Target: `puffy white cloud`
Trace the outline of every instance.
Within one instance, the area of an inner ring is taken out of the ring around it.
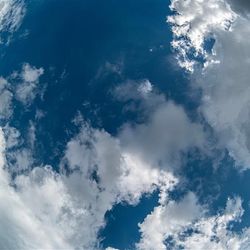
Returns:
[[[42,184],[38,182],[34,185],[29,185],[25,186],[26,183],[22,180],[29,177],[20,177],[18,181],[18,187],[10,186],[11,180],[8,174],[4,168],[5,164],[5,148],[6,148],[4,136],[2,129],[0,131],[0,200],[2,201],[0,205],[0,219],[1,223],[0,228],[0,249],[35,249],[39,248],[48,249],[59,249],[70,248],[55,228],[51,226],[51,222],[55,217],[45,222],[37,214],[37,209],[41,210],[40,216],[46,215],[45,209],[49,209],[49,206],[61,206],[61,204],[57,202],[64,199],[63,192],[58,196],[60,185],[53,182],[53,178],[48,178],[47,183],[45,180]],[[55,214],[54,210],[50,209],[50,213],[46,216],[54,216]],[[34,199],[40,202],[40,204],[33,203]],[[37,184],[42,188],[36,188],[40,191],[35,190]],[[28,199],[24,200],[27,195],[30,195]],[[51,191],[45,193],[43,189],[48,189],[45,191]],[[55,203],[54,203],[49,199],[54,199]],[[23,190],[16,190],[21,188]]]
[[[197,199],[193,193],[189,193],[183,200],[178,203],[173,201],[169,201],[168,205],[161,205],[155,208],[154,211],[145,218],[144,222],[139,225],[142,236],[141,240],[137,245],[137,249],[145,249],[149,250],[158,249],[166,249],[165,243],[164,243],[168,236],[176,234],[184,227],[192,223],[193,221],[201,216],[201,208],[197,204]]]
[[[15,91],[15,97],[21,102],[25,105],[29,105],[32,102],[36,95],[40,76],[44,73],[44,72],[43,68],[38,68],[34,67],[29,64],[24,64],[22,70],[20,74],[21,79],[21,83],[17,85],[17,87]]]
[[[127,151],[138,155],[153,165],[163,168],[169,168],[178,167],[182,161],[182,154],[183,154],[196,147],[202,149],[205,141],[205,138],[202,127],[198,124],[191,122],[187,116],[183,108],[174,104],[173,102],[169,101],[158,106],[152,113],[147,123],[141,124],[134,126],[128,125],[124,127],[120,134],[122,144]]]
[[[147,79],[143,79],[137,81],[129,80],[115,87],[112,93],[114,98],[119,101],[126,103],[124,106],[124,112],[129,111],[136,112],[140,113],[142,117],[147,116],[156,110],[159,105],[166,103],[166,98],[162,93],[158,93],[157,90],[151,82]]]
[[[135,152],[129,152],[125,149],[121,147],[121,143],[120,138],[114,138],[104,131],[91,128],[85,124],[78,135],[71,140],[68,144],[63,163],[71,169],[69,170],[79,170],[81,176],[87,180],[92,180],[90,185],[94,185],[100,190],[99,195],[103,193],[106,197],[106,202],[108,202],[106,210],[111,206],[110,202],[113,203],[120,200],[125,200],[131,203],[137,203],[143,193],[150,193],[157,188],[166,186],[170,189],[177,183],[177,179],[169,172],[161,170],[156,166],[152,166],[149,162]],[[105,209],[105,201],[103,201],[103,206]]]
[[[203,46],[206,38],[215,30],[222,30],[229,29],[231,24],[236,19],[236,14],[231,9],[229,5],[223,0],[189,0],[185,1],[179,0],[172,0],[170,7],[177,14],[168,17],[168,22],[172,24],[172,31],[174,35],[174,39],[172,43],[173,48],[177,50],[177,58],[180,66],[190,71],[193,71],[196,59],[199,55],[206,58],[208,56]]]
[[[147,123],[133,126],[125,126],[115,138],[103,130],[92,128],[81,119],[76,119],[81,126],[80,130],[68,143],[61,164],[60,172],[56,173],[49,167],[37,167],[25,174],[21,172],[12,182],[16,189],[9,185],[10,179],[4,177],[6,188],[11,189],[13,199],[18,200],[18,204],[11,200],[7,200],[10,211],[14,213],[17,208],[17,218],[13,217],[5,211],[5,207],[0,207],[4,212],[0,215],[5,217],[4,229],[0,226],[0,230],[9,230],[10,234],[1,237],[7,237],[3,244],[8,248],[15,247],[29,249],[39,246],[44,249],[55,248],[72,248],[93,249],[98,248],[98,232],[105,224],[105,213],[111,209],[113,205],[123,201],[133,204],[137,204],[144,193],[150,194],[157,189],[161,190],[160,201],[165,200],[169,191],[173,189],[178,182],[178,178],[174,177],[171,164],[178,164],[182,153],[192,148],[201,146],[203,142],[203,135],[201,127],[189,120],[183,109],[170,102],[164,101],[165,103],[157,106],[150,114]],[[17,148],[14,152],[16,168],[25,169],[32,163],[32,159],[28,157],[26,149],[19,145],[20,135],[14,128],[5,127],[8,149]],[[34,129],[32,123],[28,139],[32,147]],[[3,199],[7,199],[8,193],[3,189],[2,193]],[[7,150],[6,156],[11,157],[11,150]],[[26,228],[27,223],[33,222],[32,227]],[[15,242],[16,246],[11,245],[11,241]],[[26,219],[22,221],[19,216]],[[7,170],[2,170],[5,175]],[[43,239],[42,244],[39,239]],[[4,165],[8,165],[7,161]]]
[[[14,32],[20,25],[24,15],[25,14],[24,1],[16,0],[1,0],[0,5],[0,31],[6,31],[10,33]],[[0,41],[1,43],[5,42],[1,36],[0,37]]]
[[[170,100],[166,100],[165,96],[159,93],[154,89],[152,84],[148,80],[138,81],[128,81],[116,87],[113,94],[119,100],[125,102],[129,109],[131,108],[130,104],[136,103],[136,107],[131,111],[139,112],[141,115],[144,122],[136,124],[124,124],[120,130],[119,134],[120,142],[125,151],[133,155],[137,155],[153,166],[165,169],[169,167],[171,169],[180,166],[184,159],[184,154],[195,148],[199,148],[201,151],[205,150],[206,135],[201,124],[191,121],[183,108]],[[141,90],[146,87],[150,89],[145,92]]]
[[[0,231],[2,231],[0,238],[0,248],[11,249],[15,248],[22,249],[32,249],[36,248],[49,249],[74,249],[78,248],[87,249],[94,249],[99,229],[104,225],[104,215],[107,210],[111,208],[120,190],[113,189],[114,184],[105,183],[105,173],[100,174],[104,178],[104,183],[98,184],[92,180],[85,177],[79,173],[74,173],[69,176],[57,175],[49,167],[45,168],[36,168],[26,176],[20,174],[15,180],[15,189],[9,186],[9,179],[7,173],[1,168],[1,186],[0,197],[3,202],[0,206],[0,214],[1,222]],[[106,172],[103,168],[101,172]],[[114,178],[113,182],[118,181]]]
[[[169,172],[154,168],[138,156],[124,152],[120,145],[120,139],[113,137],[104,131],[91,128],[85,123],[79,133],[68,142],[60,173],[56,173],[48,166],[35,168],[25,174],[20,174],[14,179],[9,178],[7,164],[5,158],[8,148],[17,147],[20,134],[13,128],[4,128],[8,139],[7,145],[1,129],[1,156],[0,183],[1,187],[0,198],[4,202],[0,204],[0,215],[1,225],[0,248],[11,249],[15,248],[22,249],[32,249],[36,248],[49,249],[93,249],[98,248],[98,232],[105,225],[104,216],[107,211],[111,209],[114,204],[123,201],[136,204],[144,193],[152,193],[157,187],[166,192],[172,189],[177,184],[177,179]],[[24,167],[30,163],[29,158],[22,157],[16,164],[17,166]],[[71,171],[66,171],[68,167]]]
[[[1,163],[0,174],[0,197],[1,201],[0,208],[0,219],[1,223],[0,228],[0,249],[95,249],[97,238],[97,232],[104,223],[104,215],[106,207],[102,210],[105,199],[97,199],[101,194],[94,184],[91,186],[91,180],[84,179],[80,174],[73,174],[69,176],[56,174],[49,166],[41,168],[34,168],[31,172],[26,175],[19,175],[14,181],[9,177],[7,171],[4,167],[6,163],[5,158],[5,143],[3,133],[1,129],[0,165]],[[91,196],[93,193],[93,200],[84,195],[85,190],[84,185],[89,188],[87,194]]]
[[[249,41],[249,28],[250,20],[234,13],[226,2],[221,0],[201,1],[196,0],[188,1],[182,1],[174,0],[171,5],[179,14],[171,18],[174,24],[174,33],[178,37],[180,32],[181,36],[187,37],[188,47],[184,48],[186,54],[191,47],[196,51],[202,51],[205,39],[212,36],[216,41],[211,54],[206,54],[205,58],[206,60],[205,66],[202,71],[196,70],[193,75],[192,81],[194,86],[201,89],[203,95],[200,110],[219,138],[219,144],[228,149],[230,155],[236,160],[236,164],[244,168],[250,168],[250,159],[249,154],[250,150],[249,133],[249,126],[250,122],[249,109],[250,102],[249,81],[250,76],[249,71],[250,62]],[[230,21],[230,29],[226,29],[225,25]],[[190,27],[184,31],[182,25]],[[181,49],[183,47],[176,45]]]
[[[5,142],[6,146],[7,149],[11,149],[16,146],[20,143],[19,141],[20,137],[20,133],[16,128],[12,127],[7,124],[3,129],[5,137],[6,143]]]
[[[170,200],[155,208],[154,211],[145,218],[144,222],[139,225],[142,236],[141,241],[137,244],[137,248],[143,250],[150,250],[157,249],[164,250],[169,248],[174,249],[180,248],[187,249],[215,249],[213,250],[222,249],[248,249],[244,247],[249,243],[249,234],[248,230],[243,230],[243,232],[234,232],[230,230],[229,224],[238,221],[243,214],[243,210],[241,205],[242,201],[239,197],[232,199],[228,199],[227,205],[223,212],[215,215],[209,215],[206,207],[199,204],[196,197],[193,193],[188,193],[183,199],[178,202]]]
[[[115,138],[103,130],[94,129],[87,124],[79,117],[76,120],[81,126],[79,133],[68,142],[64,158],[61,164],[61,171],[69,174],[64,180],[70,195],[79,205],[86,204],[90,212],[93,216],[91,220],[96,229],[104,225],[104,216],[106,212],[111,209],[114,204],[125,201],[131,204],[136,204],[140,199],[143,194],[150,193],[157,189],[161,190],[160,200],[162,201],[166,199],[168,192],[174,188],[178,182],[178,178],[174,177],[172,171],[175,165],[179,165],[181,160],[181,155],[194,147],[202,147],[204,140],[204,135],[201,126],[190,121],[182,108],[172,103],[162,99],[162,104],[155,107],[150,114],[147,123],[130,126],[124,126]],[[98,230],[92,233],[92,236],[96,234]]]
[[[208,121],[218,134],[220,139],[220,143],[228,148],[230,154],[236,161],[236,163],[244,168],[250,168],[250,159],[249,154],[250,150],[249,137],[249,126],[250,122],[249,109],[250,102],[249,77],[250,56],[249,47],[249,20],[238,18],[234,24],[231,32],[220,32],[216,33],[216,43],[214,47],[216,61],[220,61],[220,64],[210,66],[205,69],[201,78],[199,77],[196,81],[203,91],[203,103],[201,109],[203,113]]]
[[[13,103],[13,97],[14,97],[25,105],[30,105],[33,100],[37,94],[42,95],[43,93],[38,85],[40,76],[44,73],[43,68],[37,68],[26,63],[24,63],[21,72],[15,72],[10,76],[6,78],[0,77],[0,120],[6,122],[10,119],[12,115],[14,110]]]

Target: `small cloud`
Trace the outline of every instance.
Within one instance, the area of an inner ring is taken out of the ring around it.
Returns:
[[[10,34],[7,38],[7,40],[0,36],[0,43],[9,43],[10,39],[10,37],[12,33],[18,29],[21,24],[22,21],[25,14],[25,8],[24,1],[22,0],[19,1],[15,0],[2,0],[0,3],[0,31],[3,32],[7,32]]]
[[[141,95],[146,95],[150,93],[151,91],[152,93],[153,87],[153,86],[150,81],[146,79],[147,80],[144,80],[139,84],[138,89],[139,93],[143,94]]]
[[[0,119],[8,119],[12,114],[12,101],[13,95],[11,91],[10,92],[10,88],[9,84],[5,78],[0,77]]]
[[[20,74],[21,79],[21,83],[18,84],[16,89],[15,91],[15,95],[16,99],[23,103],[24,105],[28,105],[32,102],[36,95],[40,76],[44,73],[44,72],[43,68],[38,68],[34,67],[29,64],[24,64],[22,70]]]

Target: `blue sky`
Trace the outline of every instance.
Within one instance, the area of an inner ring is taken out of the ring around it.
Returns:
[[[250,118],[249,114],[250,96],[248,83],[250,58],[249,41],[250,6],[246,1],[224,0],[129,0],[125,1],[77,0],[0,0],[0,53],[1,57],[0,74],[0,249],[72,249],[103,250],[228,249],[249,249],[250,224],[249,211],[250,150],[249,133]]]

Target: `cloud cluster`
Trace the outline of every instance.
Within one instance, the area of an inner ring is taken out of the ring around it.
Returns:
[[[189,71],[193,71],[199,57],[204,57],[208,61],[208,56],[207,52],[204,48],[204,41],[216,30],[221,31],[230,29],[231,23],[236,19],[236,14],[231,9],[229,5],[223,0],[189,0],[185,1],[177,0],[172,0],[170,7],[176,14],[168,17],[168,21],[172,26],[172,31],[175,39],[172,42],[172,47],[177,51],[177,58],[179,65]],[[216,60],[212,60],[214,63]]]
[[[33,67],[30,65],[26,63],[25,65],[24,63],[22,70],[20,74],[21,80],[20,84],[17,87],[15,93],[16,98],[25,105],[29,105],[34,99],[37,93],[38,86],[40,76],[44,73],[44,72],[43,68],[39,68]]]
[[[8,249],[32,249],[36,248],[51,249],[95,249],[98,245],[97,237],[99,229],[105,225],[104,216],[106,211],[110,210],[115,203],[122,201],[126,201],[133,204],[138,202],[142,194],[151,192],[157,188],[171,190],[177,181],[171,173],[147,166],[143,159],[138,159],[134,156],[123,153],[116,138],[112,137],[104,131],[97,130],[84,126],[78,135],[69,141],[62,164],[62,169],[60,174],[55,173],[49,166],[35,168],[26,175],[21,173],[13,181],[8,175],[4,156],[5,146],[4,135],[1,129],[1,170],[0,174],[1,184],[0,198],[5,202],[0,204],[0,218],[1,222],[0,231],[4,231],[0,237],[0,247]]]
[[[6,78],[1,77],[0,80],[0,120],[6,120],[10,119],[13,112],[13,100],[14,98],[18,101],[22,103],[25,107],[29,106],[35,98],[37,94],[41,94],[41,86],[39,86],[39,79],[44,72],[43,68],[37,68],[27,63],[24,63],[20,72],[15,72],[10,76]]]
[[[75,118],[75,122],[79,127],[79,132],[67,142],[64,156],[61,161],[59,173],[57,173],[49,166],[36,167],[23,173],[19,172],[15,179],[8,178],[8,172],[13,173],[12,169],[8,167],[9,163],[3,159],[2,173],[5,186],[2,190],[2,198],[9,202],[8,206],[13,213],[17,210],[17,217],[13,217],[7,212],[0,213],[0,217],[4,222],[4,229],[0,226],[0,230],[6,230],[10,233],[3,235],[2,245],[8,248],[15,247],[22,249],[31,249],[39,246],[45,249],[75,249],[79,248],[86,249],[93,249],[98,248],[98,232],[105,224],[105,215],[116,203],[125,202],[136,205],[144,194],[149,194],[158,189],[161,193],[161,199],[178,184],[178,178],[173,175],[174,166],[179,166],[184,154],[193,148],[201,147],[204,142],[204,134],[201,126],[190,121],[183,108],[164,98],[148,88],[151,84],[143,82],[143,89],[141,83],[135,88],[141,93],[142,108],[152,107],[144,124],[127,124],[121,128],[119,134],[115,137],[103,130],[93,128],[80,117]],[[11,148],[18,146],[22,136],[15,128],[6,126],[2,133],[2,158],[10,159]],[[15,169],[29,169],[32,158],[26,154],[30,152],[21,146],[18,154],[14,151],[16,158]],[[28,150],[32,148],[36,139],[34,124],[30,123],[28,142],[30,141]],[[133,94],[135,90],[127,92],[127,98]],[[14,201],[8,200],[6,196],[13,197]],[[35,73],[28,78],[34,80]],[[0,211],[7,209],[0,205]],[[37,232],[41,232],[41,238],[38,238]],[[15,242],[15,246],[11,245],[11,241]],[[39,243],[43,236],[43,243]],[[150,105],[151,101],[155,105]]]
[[[37,95],[42,95],[42,90],[46,89],[39,83],[40,77],[44,72],[43,68],[37,68],[27,63],[24,63],[20,72],[13,72],[10,76],[5,78],[1,77],[0,80],[0,124],[3,128],[5,134],[6,140],[6,146],[8,149],[6,157],[8,166],[12,171],[17,173],[30,168],[33,162],[33,153],[34,145],[36,138],[36,131],[35,124],[30,120],[30,126],[28,129],[28,133],[27,138],[23,139],[19,131],[15,128],[10,126],[9,124],[12,119],[15,112],[16,101],[17,102],[21,103],[24,111],[32,104]],[[26,148],[25,144],[30,145]]]
[[[200,51],[204,45],[204,41],[211,36],[216,40],[211,53],[207,55],[205,66],[202,71],[196,70],[193,75],[193,86],[202,89],[202,104],[200,109],[205,118],[217,134],[220,146],[226,147],[232,157],[236,160],[236,164],[246,169],[250,167],[250,159],[249,154],[250,150],[249,133],[249,126],[250,122],[249,111],[250,98],[249,89],[249,68],[250,64],[249,41],[249,19],[234,13],[226,2],[221,0],[203,1],[192,0],[183,2],[184,1],[173,0],[172,7],[179,13],[170,19],[174,24],[174,32],[177,37],[181,31],[181,35],[188,38],[189,45],[196,51]],[[225,23],[230,23],[230,29],[225,29]],[[184,50],[187,54],[190,47],[185,47]],[[183,25],[189,29],[182,29]],[[182,46],[177,45],[181,51]],[[185,21],[180,23],[180,19]]]
[[[141,250],[150,250],[157,249],[161,250],[170,249],[209,249],[213,250],[224,249],[247,249],[249,242],[249,230],[245,230],[242,232],[235,232],[231,231],[229,225],[233,222],[237,222],[241,217],[244,212],[241,205],[242,201],[239,197],[228,199],[225,210],[215,215],[208,215],[206,207],[199,204],[196,196],[190,191],[181,201],[166,201],[159,206],[155,208],[153,212],[147,216],[143,223],[140,224],[140,229],[142,236],[141,241],[137,244],[137,248]]]
[[[11,34],[12,33],[18,29],[24,16],[25,12],[25,8],[24,1],[22,0],[1,0],[0,5],[0,31],[3,32],[7,32]],[[2,44],[7,42],[8,44],[9,40],[9,37],[7,40],[3,37],[0,34],[0,43]]]

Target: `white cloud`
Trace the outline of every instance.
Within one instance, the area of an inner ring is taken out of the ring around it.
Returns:
[[[205,141],[205,138],[202,127],[198,124],[191,122],[187,116],[183,108],[174,104],[173,102],[169,101],[160,105],[154,110],[146,123],[135,126],[128,125],[124,127],[120,134],[122,144],[127,151],[138,155],[154,166],[157,166],[163,168],[173,168],[179,166],[183,159],[182,154],[183,154],[194,148],[198,148],[202,149]]]
[[[220,32],[216,33],[216,43],[214,49],[216,56],[216,60],[220,60],[220,64],[210,66],[205,69],[201,80],[198,78],[196,82],[200,81],[200,87],[202,88],[204,97],[201,109],[203,113],[208,121],[218,134],[221,144],[227,147],[231,156],[236,160],[236,163],[244,168],[250,168],[250,159],[249,154],[250,150],[249,131],[250,120],[249,111],[250,104],[249,73],[250,60],[249,45],[249,21],[239,17],[233,26],[231,32]]]
[[[9,118],[12,114],[12,101],[13,95],[11,91],[9,89],[9,84],[5,78],[0,77],[0,119],[2,119],[4,120]]]
[[[147,80],[144,80],[139,84],[138,89],[139,93],[143,94],[141,95],[146,95],[150,93],[151,91],[152,93],[153,87],[150,81],[146,79]]]
[[[190,71],[193,71],[196,61],[195,57],[201,55],[206,58],[208,56],[206,52],[203,47],[206,38],[212,34],[213,30],[223,30],[228,29],[236,17],[236,14],[231,10],[229,5],[223,0],[189,0],[185,1],[179,0],[172,0],[171,3],[170,8],[176,12],[176,14],[168,17],[168,22],[172,24],[172,31],[174,35],[174,39],[172,43],[173,48],[177,50],[177,58],[180,66]],[[192,56],[189,56],[191,52]]]
[[[6,230],[12,233],[2,236],[7,238],[1,242],[9,248],[14,246],[9,242],[13,241],[20,248],[30,249],[40,245],[45,249],[66,247],[71,248],[94,249],[98,247],[98,232],[105,224],[105,213],[112,208],[114,204],[125,201],[131,204],[137,204],[144,193],[150,194],[157,189],[161,189],[160,201],[166,200],[167,193],[176,186],[178,180],[172,173],[172,164],[177,164],[183,153],[193,147],[201,146],[203,139],[203,134],[200,126],[191,122],[186,115],[183,109],[170,102],[166,102],[151,112],[147,124],[123,127],[117,137],[112,136],[103,130],[95,129],[86,124],[82,119],[78,119],[78,125],[82,124],[80,130],[67,144],[65,155],[62,161],[60,171],[57,175],[50,167],[43,168],[37,167],[26,174],[20,174],[12,181],[16,189],[9,187],[9,181],[5,177],[6,187],[11,190],[13,199],[19,201],[8,200],[9,211],[14,213],[17,208],[17,218],[11,216],[5,211],[5,207],[0,206],[5,212],[0,213],[5,218],[4,229],[0,226],[0,230]],[[20,134],[14,130],[6,127],[9,148],[18,147],[14,152],[16,169],[28,169],[33,159],[28,157],[28,151],[18,143]],[[3,188],[2,194],[4,200],[8,194]],[[26,228],[32,220],[34,223],[32,227]],[[41,234],[42,244],[38,238],[38,234]],[[30,135],[29,140],[33,141],[34,136]],[[5,153],[10,157],[10,150]],[[19,215],[26,220],[18,219]],[[171,159],[173,154],[175,159]]]
[[[154,209],[154,211],[145,218],[144,222],[139,225],[142,236],[141,241],[137,244],[137,248],[141,250],[151,250],[156,249],[163,250],[168,249],[167,245],[171,246],[172,249],[176,249],[180,247],[187,250],[204,249],[224,250],[225,249],[247,249],[245,247],[249,242],[249,233],[247,229],[237,233],[230,230],[229,223],[234,222],[239,220],[243,213],[241,205],[242,202],[240,198],[228,199],[226,207],[224,211],[215,215],[209,215],[206,208],[198,203],[196,196],[192,193],[188,193],[180,202],[172,201],[167,201],[166,204],[163,203]]]
[[[9,153],[8,155],[8,159],[12,161],[12,162],[9,166],[11,169],[12,167],[11,172],[16,173],[21,172],[21,171],[30,169],[33,163],[32,151],[30,149],[26,148],[21,148]]]
[[[250,168],[250,153],[249,129],[250,121],[249,111],[250,104],[249,73],[250,59],[249,44],[250,20],[235,14],[226,2],[221,0],[200,1],[196,0],[188,1],[182,1],[174,0],[171,5],[181,14],[171,19],[176,23],[174,27],[177,27],[177,36],[182,24],[191,28],[180,31],[182,35],[187,36],[188,40],[189,46],[197,51],[201,51],[205,40],[208,36],[213,36],[216,42],[213,48],[212,54],[205,56],[207,61],[202,71],[196,70],[193,75],[192,79],[195,87],[201,88],[203,94],[202,103],[200,110],[214,130],[219,140],[219,145],[228,149],[230,155],[236,160],[236,164],[244,168]],[[225,29],[225,22],[234,20],[229,29]],[[188,53],[189,48],[185,48],[185,53]],[[182,22],[178,19],[185,20]]]
[[[20,133],[16,128],[12,127],[7,124],[3,129],[5,137],[6,142],[5,145],[6,143],[6,148],[8,149],[12,149],[14,147],[18,146],[19,142],[20,144],[19,138],[20,140]]]
[[[1,129],[0,160],[1,164],[0,173],[0,199],[6,201],[0,204],[0,233],[0,248],[11,249],[15,248],[22,249],[93,249],[98,248],[98,231],[105,225],[104,216],[107,211],[111,209],[114,204],[123,201],[135,204],[145,192],[150,193],[157,187],[167,191],[172,189],[176,184],[177,180],[171,173],[148,166],[146,162],[136,156],[125,154],[120,146],[119,139],[113,137],[104,131],[91,128],[87,125],[83,125],[80,131],[68,144],[64,160],[61,167],[61,172],[57,174],[48,166],[35,168],[26,174],[20,174],[13,180],[8,176],[5,157],[7,146]],[[8,142],[9,148],[18,146],[19,134],[13,129],[5,129],[9,137]],[[29,158],[21,157],[21,160],[16,163],[17,167],[24,167],[30,163]],[[69,174],[64,173],[66,162],[71,170]]]
[[[26,63],[27,64],[23,64],[22,71],[20,72],[15,72],[10,76],[6,78],[0,77],[0,120],[6,122],[10,119],[12,115],[14,110],[13,101],[13,97],[14,97],[25,105],[30,105],[33,100],[38,93],[40,96],[43,94],[44,88],[42,89],[38,86],[40,77],[44,72],[43,68],[37,68]]]
[[[100,190],[104,190],[98,194],[104,193],[102,194],[106,196],[106,201],[114,203],[117,200],[125,200],[131,203],[137,203],[139,200],[142,194],[154,191],[156,187],[167,186],[171,189],[175,185],[177,181],[172,174],[159,169],[151,165],[140,156],[127,151],[120,146],[121,142],[119,138],[114,138],[104,131],[96,130],[91,128],[87,125],[84,125],[78,135],[69,142],[67,148],[65,156],[65,161],[72,171],[79,169],[82,176],[87,179],[92,179],[91,185],[95,185]],[[108,203],[106,210],[111,206]],[[105,200],[102,206],[105,208]],[[94,174],[96,179],[93,179]]]
[[[140,113],[142,117],[147,116],[153,112],[159,105],[166,103],[166,100],[164,95],[157,92],[157,90],[151,82],[147,79],[143,79],[138,81],[129,80],[115,87],[112,93],[114,98],[119,101],[127,103],[124,106],[124,111],[129,111],[136,112]]]
[[[40,196],[43,191],[42,188],[35,195],[35,185],[29,185],[24,188],[24,182],[19,181],[19,187],[23,187],[23,191],[18,191],[8,184],[10,184],[10,178],[4,169],[5,163],[5,141],[3,132],[1,128],[0,133],[0,200],[2,201],[0,205],[0,218],[1,222],[0,229],[0,249],[36,249],[40,248],[47,249],[63,249],[65,248],[70,249],[60,236],[55,228],[51,228],[49,222],[45,222],[41,220],[42,218],[37,217],[36,212],[37,209],[48,209],[45,198],[49,199],[56,198],[56,202],[60,201],[59,198],[63,200],[63,191],[59,196],[57,194],[59,185],[54,186],[54,191],[53,188],[53,183],[43,184],[53,193],[46,193],[45,197]],[[40,207],[35,207],[35,203],[31,203],[35,198],[42,203]],[[30,204],[25,201],[25,195],[30,192],[29,196]],[[56,206],[61,206],[57,203],[52,203],[52,199],[49,203],[50,207],[53,204]],[[48,194],[57,196],[58,197],[49,197]],[[50,210],[50,215],[55,215],[51,213],[54,210]],[[51,218],[51,220],[55,218]]]
[[[23,103],[24,105],[28,105],[32,102],[36,95],[40,76],[44,73],[44,72],[43,68],[38,68],[34,67],[29,64],[24,64],[22,70],[20,74],[21,80],[21,82],[17,87],[15,91],[15,95],[16,99]]]
[[[142,116],[141,118],[144,122],[136,124],[124,124],[119,133],[120,142],[125,151],[142,159],[150,165],[164,169],[169,168],[171,169],[179,167],[185,158],[184,154],[196,148],[202,151],[205,150],[206,135],[201,124],[191,121],[182,107],[169,100],[168,102],[164,95],[157,93],[157,90],[153,89],[153,85],[147,80],[137,82],[133,81],[128,81],[116,87],[113,94],[117,99],[127,104],[123,107],[127,109],[127,105],[130,110],[134,111]],[[131,109],[131,104],[136,103],[135,107]]]
[[[95,245],[97,233],[104,222],[103,213],[100,221],[97,209],[101,208],[102,202],[93,208],[90,208],[91,205],[96,205],[94,201],[88,200],[88,197],[84,197],[84,188],[80,190],[77,189],[71,192],[74,185],[78,185],[84,184],[85,179],[78,175],[72,175],[68,177],[54,173],[50,167],[39,168],[35,168],[27,175],[19,175],[16,179],[11,181],[5,168],[4,171],[5,161],[5,143],[3,133],[1,129],[0,138],[1,145],[0,150],[0,162],[1,166],[0,171],[0,197],[1,201],[0,208],[0,249],[74,249],[78,248],[83,249],[95,249]],[[89,194],[93,193],[98,196],[98,190],[94,190],[94,184],[89,191]]]
[[[25,13],[24,2],[21,0],[22,1],[16,0],[1,0],[0,5],[0,31],[3,31],[11,33],[18,29]],[[7,42],[9,41],[4,41],[0,34],[0,43]]]
[[[126,82],[119,85],[114,89],[113,94],[115,98],[121,101],[133,100],[144,99],[146,100],[147,99],[151,96],[156,99],[157,99],[155,94],[153,91],[153,85],[148,79],[144,79],[139,81],[127,80]],[[158,95],[159,98],[162,96]]]
[[[89,209],[89,213],[93,215],[95,219],[90,216],[89,220],[96,226],[92,233],[92,242],[99,228],[104,225],[104,216],[106,212],[111,209],[114,204],[125,201],[131,204],[136,204],[144,193],[152,193],[156,188],[161,190],[161,194],[160,200],[165,200],[168,192],[174,188],[178,182],[178,178],[174,177],[172,171],[174,166],[180,164],[181,155],[189,150],[193,147],[202,147],[204,138],[202,128],[198,125],[190,121],[181,107],[175,105],[173,102],[166,102],[159,106],[150,114],[148,122],[144,124],[132,126],[127,126],[123,127],[117,137],[113,137],[103,130],[93,129],[81,119],[78,117],[77,124],[82,124],[80,132],[68,142],[64,158],[61,165],[61,171],[70,174],[64,180],[70,195],[79,204],[85,204]],[[90,240],[90,236],[89,238],[85,232],[85,237]]]

